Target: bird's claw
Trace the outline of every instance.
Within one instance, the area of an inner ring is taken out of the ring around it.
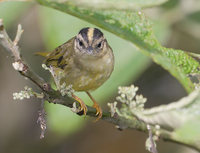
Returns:
[[[78,102],[79,102],[81,109],[79,110],[83,111],[83,114],[86,115],[87,113],[87,107],[83,101],[77,96],[73,94],[72,93],[72,97]]]
[[[86,115],[87,113],[87,107],[84,103],[80,103],[81,107],[81,111],[83,111],[83,114]]]
[[[100,106],[96,103],[97,104],[92,105],[94,106],[92,107],[96,109],[96,115],[97,117],[95,121],[96,123],[102,116],[102,110]]]

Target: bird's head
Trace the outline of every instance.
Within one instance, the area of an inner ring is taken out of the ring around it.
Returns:
[[[106,51],[107,46],[107,42],[103,34],[99,29],[95,28],[90,28],[89,27],[81,29],[77,36],[75,37],[74,44],[74,49],[76,54],[81,55],[91,56],[98,57],[103,55]]]

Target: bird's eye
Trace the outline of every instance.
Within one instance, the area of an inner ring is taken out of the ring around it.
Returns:
[[[79,41],[79,46],[83,47],[81,46],[83,46],[83,42],[81,41]]]
[[[96,46],[99,48],[101,48],[102,44],[102,42],[101,42]]]

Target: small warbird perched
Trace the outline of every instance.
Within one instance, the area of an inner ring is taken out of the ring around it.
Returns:
[[[81,29],[78,35],[74,37],[51,52],[46,55],[45,63],[48,67],[52,67],[55,73],[64,72],[64,77],[60,80],[60,84],[65,83],[68,85],[72,85],[72,88],[76,91],[83,91],[87,93],[90,98],[93,102],[93,107],[97,110],[96,115],[98,115],[97,120],[102,117],[102,110],[101,108],[94,99],[89,92],[96,89],[102,85],[110,76],[114,68],[114,57],[113,52],[103,34],[99,29],[95,28],[87,28],[89,27]],[[80,103],[81,108],[86,116],[87,108],[83,101],[78,97],[72,93],[73,98]],[[38,53],[41,54],[43,53]]]

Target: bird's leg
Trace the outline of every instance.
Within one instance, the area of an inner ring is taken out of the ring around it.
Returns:
[[[82,111],[83,109],[83,113],[85,116],[87,112],[87,108],[84,102],[77,96],[72,93],[72,97],[78,102],[80,103],[81,109]]]
[[[88,96],[89,96],[93,103],[93,106],[96,110],[96,115],[98,115],[97,119],[95,120],[98,121],[102,116],[102,109],[101,108],[96,101],[89,92],[86,92]]]

